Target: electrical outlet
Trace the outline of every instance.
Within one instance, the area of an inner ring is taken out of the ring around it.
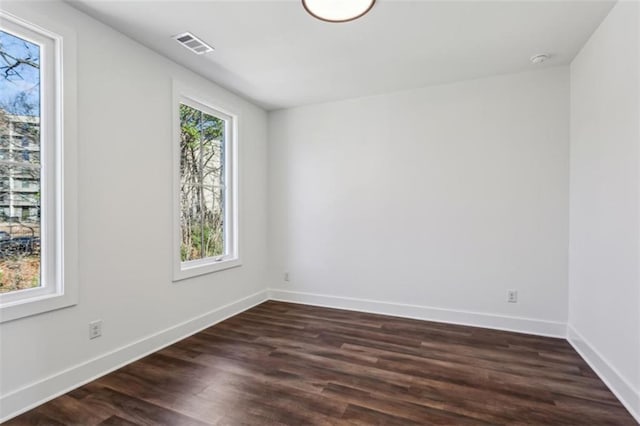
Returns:
[[[518,294],[517,290],[507,290],[507,301],[510,303],[517,303],[518,299]]]
[[[284,280],[285,282],[289,282],[290,281],[290,277],[289,272],[284,272]]]
[[[96,320],[89,323],[89,339],[94,339],[100,337],[102,334],[102,320]]]

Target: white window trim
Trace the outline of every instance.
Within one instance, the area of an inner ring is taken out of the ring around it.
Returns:
[[[174,282],[235,267],[241,266],[239,247],[238,202],[238,116],[219,106],[200,90],[194,89],[174,79],[173,84],[173,100],[172,104],[173,116],[172,156],[173,160],[173,247],[172,253],[173,277]],[[225,219],[224,217],[226,255],[184,262],[181,261],[180,190],[180,138],[181,128],[179,108],[179,104],[185,104],[225,120],[227,124],[225,147]]]
[[[0,10],[0,27],[23,38],[45,47],[41,51],[42,86],[41,99],[41,183],[42,187],[41,246],[42,287],[16,291],[0,295],[0,323],[70,306],[77,304],[77,217],[76,166],[76,101],[75,96],[76,44],[75,33],[44,16],[34,13],[18,4],[15,11]]]

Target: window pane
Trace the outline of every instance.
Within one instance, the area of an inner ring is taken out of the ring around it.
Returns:
[[[6,113],[23,116],[40,117],[40,50],[39,46],[14,35],[0,30],[0,51],[3,53],[0,58],[0,106]]]
[[[180,108],[181,130],[181,157],[180,161],[181,185],[181,260],[185,261],[220,256],[225,253],[224,238],[224,157],[225,121],[192,107],[182,104]]]
[[[4,31],[0,31],[0,293],[41,286],[40,273],[40,211],[40,178],[40,46]]]
[[[40,286],[40,202],[39,167],[26,165],[3,163],[0,167],[0,293]]]
[[[185,261],[198,259],[202,258],[201,230],[202,226],[202,206],[201,199],[202,193],[200,177],[201,139],[201,112],[186,105],[180,105],[181,134],[180,141],[180,148],[181,156],[180,160],[181,208],[181,260]]]
[[[203,167],[203,175],[204,227],[203,241],[205,257],[219,256],[224,254],[224,208],[223,204],[224,196],[223,168],[224,164],[223,153],[225,122],[219,118],[203,113],[203,141],[202,145]]]

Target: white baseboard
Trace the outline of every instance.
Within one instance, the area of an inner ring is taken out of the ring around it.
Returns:
[[[161,349],[252,307],[267,300],[267,291],[263,290],[239,300],[215,309],[209,312],[151,335],[75,366],[9,393],[0,397],[0,423],[29,410],[41,404],[98,378],[110,372]]]
[[[573,327],[569,324],[567,327],[567,340],[620,401],[640,425],[640,391],[627,381],[607,359]]]
[[[333,296],[276,289],[269,289],[269,298],[274,300],[350,310],[423,320],[479,327],[538,335],[551,337],[566,338],[566,323],[535,319],[457,310],[453,310],[424,306],[394,303],[363,299]]]

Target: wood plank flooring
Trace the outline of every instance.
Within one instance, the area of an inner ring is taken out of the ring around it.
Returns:
[[[635,421],[567,342],[559,339],[316,307],[270,301],[264,303],[105,376],[9,421],[8,425],[294,425],[416,425],[518,424],[635,425]]]

